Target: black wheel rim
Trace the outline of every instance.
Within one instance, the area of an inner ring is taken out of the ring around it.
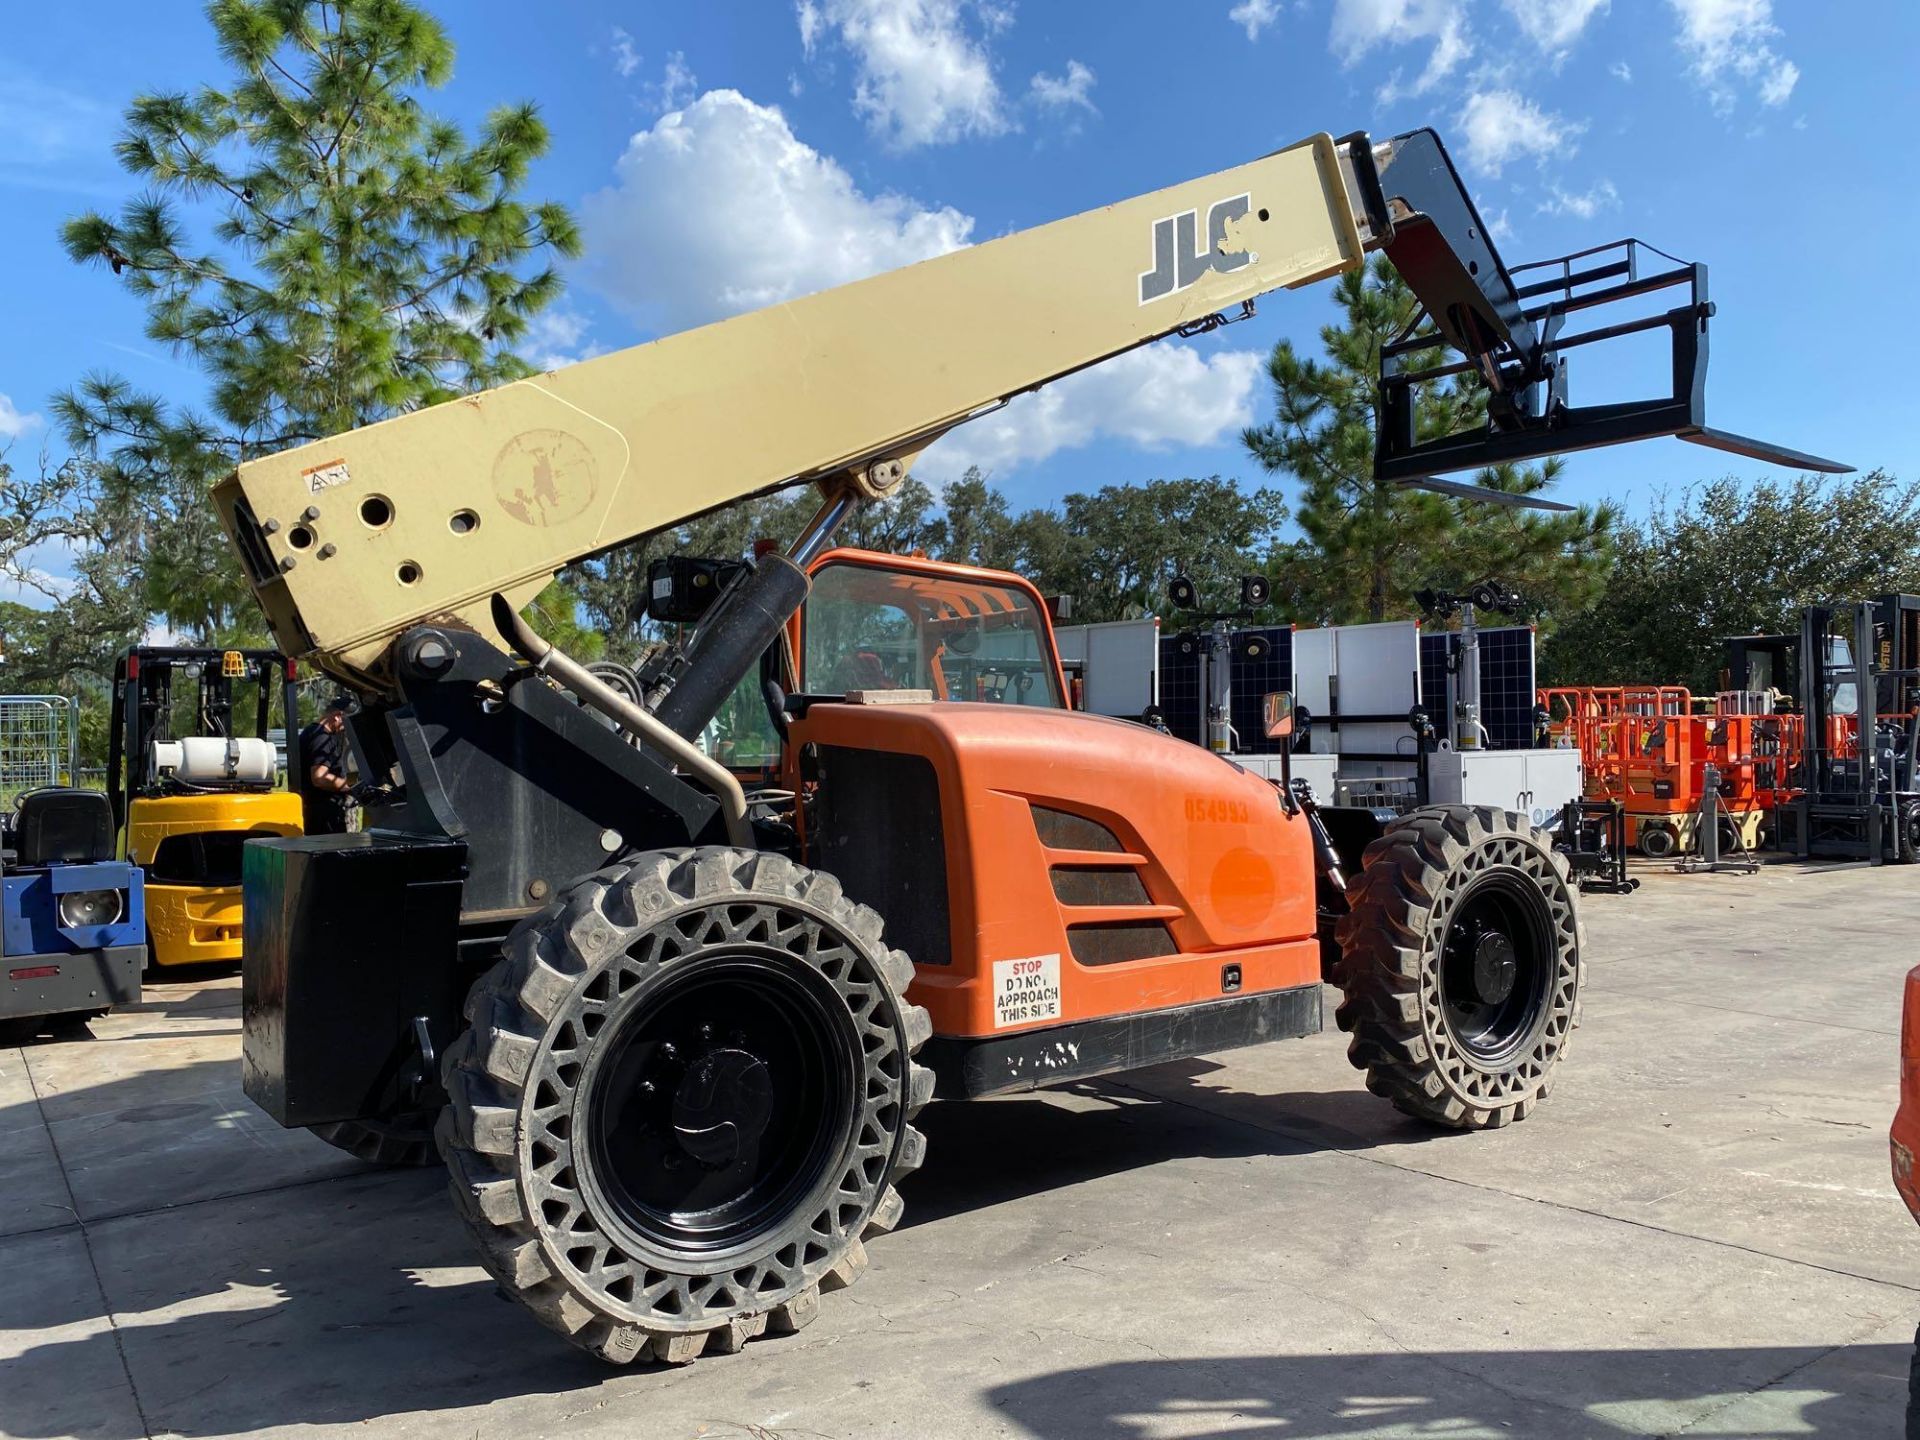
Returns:
[[[858,1047],[844,1003],[820,973],[779,954],[734,953],[672,966],[642,991],[603,1047],[585,1079],[586,1184],[601,1195],[616,1223],[646,1248],[668,1259],[691,1259],[752,1250],[800,1211],[848,1144],[855,1121],[859,1070]]]
[[[1518,870],[1495,870],[1474,877],[1453,907],[1440,942],[1441,990],[1447,1024],[1462,1052],[1478,1065],[1494,1068],[1504,1065],[1529,1045],[1545,1017],[1552,990],[1555,962],[1551,916],[1536,883]]]

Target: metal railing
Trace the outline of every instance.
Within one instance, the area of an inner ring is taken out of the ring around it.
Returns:
[[[78,729],[77,709],[71,700],[62,696],[0,695],[0,803],[9,807],[18,796],[32,789],[75,784]]]

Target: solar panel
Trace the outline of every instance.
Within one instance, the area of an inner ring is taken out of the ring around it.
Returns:
[[[1266,754],[1279,753],[1289,742],[1285,740],[1268,740],[1264,734],[1263,697],[1270,692],[1292,689],[1292,627],[1284,626],[1249,628],[1232,633],[1230,659],[1230,719],[1236,733],[1235,753]]]
[[[1447,631],[1422,632],[1420,639],[1420,700],[1437,730],[1446,734],[1451,724],[1451,680],[1449,669],[1455,635]]]
[[[1530,625],[1479,628],[1480,670],[1480,717],[1491,749],[1531,748],[1533,740],[1533,713],[1536,701],[1535,636]],[[1452,731],[1453,676],[1450,672],[1459,652],[1460,635],[1452,631],[1439,631],[1421,634],[1421,671],[1422,703],[1442,736]]]
[[[1536,702],[1534,632],[1530,626],[1514,626],[1480,630],[1481,720],[1493,748],[1530,748],[1533,740],[1532,718]]]
[[[1203,707],[1200,688],[1200,654],[1196,636],[1164,635],[1160,640],[1160,706],[1171,732],[1177,737],[1199,744],[1206,743],[1202,725]]]

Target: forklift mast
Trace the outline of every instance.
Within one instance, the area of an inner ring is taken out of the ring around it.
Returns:
[[[171,781],[154,769],[154,743],[175,740],[175,676],[188,681],[195,713],[186,734],[225,739],[240,734],[268,737],[275,680],[279,679],[291,764],[297,712],[297,663],[272,650],[137,646],[124,653],[115,665],[108,745],[108,793],[112,801],[116,831],[125,826],[132,797],[166,792]],[[234,683],[256,682],[253,727],[236,729]]]
[[[1912,861],[1920,856],[1920,597],[1892,593],[1869,601],[1804,609],[1794,654],[1797,670],[1796,698],[1801,715],[1800,795],[1793,804],[1793,843],[1801,855],[1821,854]],[[1776,636],[1734,642],[1737,665],[1750,662],[1741,651],[1779,653],[1766,644]]]

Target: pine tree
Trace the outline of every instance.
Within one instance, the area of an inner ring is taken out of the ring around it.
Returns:
[[[1342,275],[1335,292],[1344,322],[1322,328],[1325,361],[1302,357],[1288,340],[1277,344],[1267,364],[1277,406],[1274,421],[1244,431],[1246,448],[1268,471],[1292,474],[1301,489],[1293,512],[1303,539],[1276,548],[1277,592],[1301,623],[1375,621],[1418,613],[1411,596],[1421,588],[1462,586],[1491,575],[1519,588],[1533,614],[1579,608],[1591,600],[1604,575],[1618,512],[1611,504],[1554,514],[1444,498],[1374,478],[1374,440],[1383,407],[1378,378],[1381,349],[1403,333],[1419,312],[1418,302],[1390,262],[1379,256],[1369,268]],[[1484,418],[1486,397],[1476,377],[1423,383],[1416,389],[1416,431],[1421,440],[1456,432]],[[1512,493],[1535,494],[1551,488],[1563,469],[1556,456],[1537,466],[1500,466],[1475,476],[1477,483]],[[1430,351],[1420,361],[1428,369],[1442,362],[1444,352]]]
[[[547,129],[530,103],[495,109],[473,139],[424,110],[419,93],[446,84],[455,50],[438,21],[410,0],[214,0],[205,11],[231,73],[226,84],[142,95],[131,103],[116,154],[143,189],[113,218],[90,212],[67,221],[61,238],[74,261],[107,269],[147,308],[146,334],[205,372],[206,408],[177,408],[113,375],[92,375],[54,402],[71,444],[100,463],[105,491],[143,512],[148,532],[147,596],[153,612],[208,636],[251,622],[251,606],[206,497],[207,487],[237,463],[530,373],[513,348],[562,285],[552,260],[579,252],[578,230],[564,207],[519,200],[530,166],[548,147]],[[215,246],[203,250],[191,231],[208,226]]]

